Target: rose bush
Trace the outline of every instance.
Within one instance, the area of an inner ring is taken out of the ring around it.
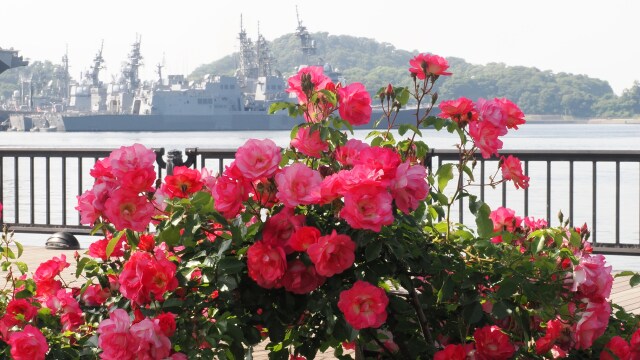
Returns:
[[[502,207],[493,210],[472,192],[476,154],[486,159],[496,157],[499,165],[489,187],[511,180],[516,188],[527,188],[530,182],[517,158],[500,156],[501,137],[525,123],[524,114],[508,99],[457,99],[440,102],[436,117],[437,94],[431,90],[440,76],[450,76],[445,58],[422,53],[409,61],[413,89],[389,86],[377,92],[383,114],[377,128],[363,141],[348,137],[354,127],[370,120],[372,99],[361,84],[334,84],[319,67],[306,67],[289,80],[289,90],[299,101],[272,105],[270,112],[285,110],[308,121],[293,128],[291,146],[281,149],[269,139],[247,141],[221,174],[179,167],[154,188],[153,152],[138,144],[123,147],[96,163],[90,174],[96,179],[93,187],[77,198],[81,219],[103,235],[82,255],[76,254],[76,282],[62,281],[60,274],[70,265],[63,255],[41,264],[32,274],[19,259],[23,247],[4,232],[3,267],[7,272],[8,287],[0,293],[0,354],[14,358],[159,359],[244,359],[257,346],[266,346],[271,359],[311,359],[320,351],[332,350],[337,358],[362,357],[401,359],[546,359],[569,358],[634,359],[640,357],[639,318],[608,302],[613,278],[604,256],[591,254],[588,227],[573,228],[560,217],[558,227]],[[459,135],[459,162],[444,164],[431,173],[425,161],[430,147],[420,139],[422,129],[430,127]],[[464,197],[476,221],[472,224],[455,223],[451,216],[452,207]],[[396,125],[397,113],[412,100],[416,108],[416,123]]]

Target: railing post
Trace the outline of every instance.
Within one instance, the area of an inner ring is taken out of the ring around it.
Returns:
[[[183,166],[184,164],[183,160],[182,159],[182,151],[175,149],[173,150],[172,150],[167,153],[166,170],[166,174],[169,175],[173,175],[173,169],[178,166]]]

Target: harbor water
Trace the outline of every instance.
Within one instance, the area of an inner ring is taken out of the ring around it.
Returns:
[[[167,150],[191,148],[216,149],[235,149],[251,138],[270,138],[280,146],[288,146],[290,139],[289,131],[236,131],[232,132],[102,132],[98,133],[70,132],[37,132],[33,133],[13,132],[0,132],[0,148],[94,148],[113,149],[138,142],[148,147],[162,147]],[[511,131],[503,138],[504,150],[640,150],[640,125],[634,124],[527,124],[517,131]],[[621,163],[620,241],[624,243],[637,242],[640,237],[640,170],[637,163]],[[597,215],[597,242],[615,242],[614,227],[610,226],[615,220],[615,163],[598,164],[597,179]],[[592,223],[592,204],[591,191],[592,183],[591,162],[575,162],[574,167],[574,224]],[[530,185],[529,192],[529,216],[546,218],[546,164],[532,162],[529,166]],[[568,217],[569,203],[568,164],[560,163],[552,166],[551,207],[552,226],[558,224],[555,215],[560,210]],[[445,131],[423,130],[423,140],[434,149],[451,149],[458,139],[457,135],[451,135]],[[524,215],[524,199],[522,190],[518,191],[509,183],[507,189],[507,206],[513,208],[518,215]],[[619,258],[615,263],[618,268],[640,269],[640,258],[608,256],[609,259]],[[493,208],[500,206],[500,196],[502,191],[500,187],[494,190],[485,188],[485,201]],[[34,245],[43,244],[42,236],[24,234],[23,240]],[[77,221],[73,203],[67,206],[68,217]],[[12,172],[13,163],[7,159],[3,164],[5,174]],[[497,162],[487,162],[487,174],[492,174],[497,166]],[[354,137],[364,140],[369,131],[357,130]],[[43,169],[36,164],[35,176],[37,183]],[[80,186],[87,190],[91,185],[89,178]],[[466,222],[472,219],[466,209],[462,211]],[[78,183],[69,185],[70,193],[77,191]],[[5,220],[10,221],[11,209],[5,209]],[[56,163],[51,162],[51,173],[57,172]],[[12,188],[13,184],[5,180],[4,189]],[[46,214],[36,211],[35,218],[39,219]],[[12,194],[5,192],[5,202],[9,201]],[[56,191],[56,186],[51,186],[52,197]],[[39,194],[35,200],[37,205],[42,198]],[[52,220],[60,214],[51,214]],[[83,238],[82,242],[91,241]],[[68,167],[67,171],[74,171]]]

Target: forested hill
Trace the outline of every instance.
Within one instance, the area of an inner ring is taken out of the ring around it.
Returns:
[[[481,65],[470,64],[459,58],[448,57],[452,77],[441,77],[437,90],[441,99],[450,99],[465,96],[472,99],[483,98],[506,97],[517,103],[526,114],[556,114],[580,117],[631,117],[640,115],[640,83],[636,83],[621,96],[615,96],[608,82],[582,75],[544,71],[532,67],[510,66],[500,63]],[[372,92],[388,84],[408,85],[410,81],[408,74],[408,61],[416,54],[427,49],[409,51],[397,49],[391,44],[378,42],[372,39],[342,35],[336,36],[321,32],[310,34],[316,42],[317,50],[316,63],[328,63],[340,70],[348,82],[360,81]],[[274,67],[286,75],[292,74],[297,66],[306,62],[300,49],[300,41],[293,33],[276,38],[270,45],[277,63]],[[196,78],[208,73],[221,74],[233,74],[237,64],[237,54],[232,54],[214,62],[198,67],[189,77]]]

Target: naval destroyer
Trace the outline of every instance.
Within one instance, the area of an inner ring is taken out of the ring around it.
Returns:
[[[52,104],[45,112],[31,113],[17,113],[10,115],[9,131],[119,132],[160,131],[233,131],[256,130],[288,130],[304,120],[289,117],[285,112],[268,115],[267,110],[272,102],[293,101],[286,92],[287,82],[281,73],[275,70],[275,60],[264,37],[259,34],[256,42],[249,38],[243,26],[241,17],[238,39],[240,46],[238,67],[234,76],[208,75],[199,81],[188,81],[184,75],[170,75],[165,79],[162,74],[162,65],[157,66],[158,79],[151,83],[143,83],[138,76],[138,68],[142,66],[141,39],[137,37],[123,67],[119,79],[106,85],[99,80],[99,74],[104,62],[101,48],[81,82],[71,83],[68,73],[68,57],[63,56],[62,87],[67,90],[62,104]],[[315,42],[298,16],[297,36],[300,40],[303,55],[309,62],[316,53]],[[325,72],[335,82],[341,81],[341,73],[328,64],[323,64]],[[371,127],[380,114],[374,111],[370,125],[361,127]],[[401,117],[397,123],[405,121]]]

